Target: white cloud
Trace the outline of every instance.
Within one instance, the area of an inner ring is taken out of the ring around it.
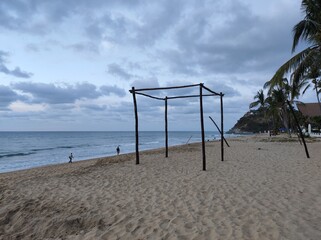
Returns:
[[[12,103],[7,107],[10,109],[15,112],[38,112],[45,111],[47,107],[45,104],[29,104],[19,101],[17,101]]]

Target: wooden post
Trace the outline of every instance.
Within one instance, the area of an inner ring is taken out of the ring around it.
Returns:
[[[211,117],[210,115],[209,117],[210,119],[215,125],[220,134],[222,134],[222,133],[218,126],[215,122]],[[225,138],[224,136],[224,140],[227,146],[230,147],[228,143]]]
[[[200,87],[200,112],[201,126],[202,142],[202,149],[203,165],[203,171],[207,170],[206,169],[206,160],[205,145],[205,141],[204,126],[203,109],[203,97],[202,95],[203,85],[201,82]]]
[[[135,88],[133,86],[132,88],[132,92],[134,105],[135,119],[135,134],[136,142],[135,140],[136,144],[135,146],[136,152],[136,164],[139,164],[139,141],[138,124],[138,118],[137,105],[135,92]]]
[[[294,119],[296,123],[297,127],[299,130],[300,135],[303,143],[304,145],[305,150],[307,158],[310,158],[308,150],[306,144],[304,137],[304,136],[301,129],[298,121],[296,117],[292,106],[288,100],[287,99],[287,103],[290,109],[290,110],[294,117]]]
[[[165,98],[165,146],[166,150],[165,155],[166,159],[168,156],[168,125],[167,110],[167,95]]]
[[[220,96],[221,112],[221,161],[224,161],[224,142],[223,144],[224,136],[224,130],[223,119],[224,121],[223,116],[223,96],[222,92],[220,92]]]

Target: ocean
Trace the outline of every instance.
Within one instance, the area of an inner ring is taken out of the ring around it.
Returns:
[[[0,132],[0,172],[7,172],[37,167],[46,165],[64,163],[69,161],[68,157],[72,152],[74,157],[73,161],[77,161],[99,157],[116,155],[116,148],[120,144],[120,153],[129,153],[135,151],[135,132],[131,131],[110,131],[106,132]],[[158,131],[141,131],[139,134],[139,149],[142,150],[161,148],[165,146],[165,139],[164,132]],[[201,133],[192,131],[169,131],[169,146],[186,144],[188,142],[201,142]],[[219,133],[214,131],[207,131],[205,137],[206,140],[220,139]],[[226,134],[225,138],[236,136]]]

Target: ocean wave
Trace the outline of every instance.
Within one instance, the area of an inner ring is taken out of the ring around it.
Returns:
[[[9,157],[10,157],[25,156],[34,154],[34,152],[29,152],[25,153],[12,153],[0,155],[0,158]]]
[[[49,151],[59,149],[69,149],[78,147],[82,147],[84,145],[81,145],[77,146],[62,146],[47,148],[38,148],[32,149],[28,152],[8,153],[9,152],[1,153],[0,154],[0,158],[5,158],[21,156],[26,156],[30,155],[35,154],[38,152],[45,151]]]
[[[48,148],[40,148],[32,149],[29,151],[36,152],[45,151],[59,149],[69,149],[79,147],[90,146],[86,144],[87,145],[82,145],[66,146],[60,146]]]
[[[147,142],[139,143],[139,145],[151,145],[158,144],[161,142],[155,141],[151,142]]]

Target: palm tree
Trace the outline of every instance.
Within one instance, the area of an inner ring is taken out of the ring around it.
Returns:
[[[281,66],[269,82],[270,87],[274,88],[273,87],[280,84],[283,80],[283,78],[287,73],[292,73],[291,77],[292,85],[297,84],[304,79],[308,80],[309,73],[313,72],[318,74],[313,79],[320,77],[321,61],[321,0],[302,0],[301,8],[305,15],[304,19],[295,25],[293,29],[294,37],[293,35],[292,53],[295,52],[299,42],[302,40],[308,43],[309,45],[307,48],[293,56],[293,57]]]
[[[292,105],[296,102],[299,97],[302,90],[304,87],[304,92],[307,88],[308,81],[302,80],[295,83],[291,78],[291,82],[286,78],[282,78],[282,81],[272,84],[271,81],[266,82],[264,86],[265,88],[269,88],[267,101],[269,105],[269,111],[272,115],[275,122],[275,114],[282,121],[283,125],[287,130],[290,136],[291,136],[290,130],[290,126],[292,121],[291,117],[287,103],[288,101]]]
[[[321,105],[319,95],[321,91],[321,78],[320,80],[321,73],[321,69],[317,69],[313,68],[306,74],[306,79],[310,79],[313,86],[313,91],[314,89],[317,97],[317,98],[320,109],[321,111]],[[312,84],[308,84],[305,90],[309,88],[311,85]]]
[[[274,90],[267,96],[266,101],[266,107],[267,105],[266,111],[267,115],[272,121],[273,126],[273,130],[276,134],[277,133],[279,128],[281,125],[281,119],[279,98],[278,97],[277,90]]]
[[[288,98],[288,91],[284,89],[280,88],[278,89],[274,89],[271,94],[272,103],[278,110],[279,118],[282,122],[284,126],[287,130],[290,135],[289,119],[288,108],[287,109],[286,101]]]
[[[265,100],[265,96],[263,91],[261,88],[261,91],[260,89],[254,97],[255,98],[253,99],[257,101],[251,102],[249,107],[250,109],[255,107],[259,106],[259,110],[261,108],[265,108],[266,104]]]

